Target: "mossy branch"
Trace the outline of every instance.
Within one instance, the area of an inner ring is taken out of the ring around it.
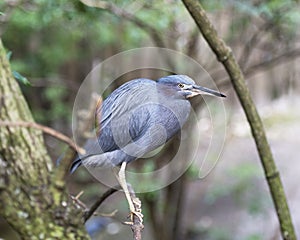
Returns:
[[[277,169],[266,136],[262,122],[245,81],[243,74],[231,50],[219,36],[216,30],[208,18],[205,11],[198,0],[181,0],[184,4],[196,23],[203,36],[219,60],[225,68],[230,78],[232,84],[242,106],[248,120],[264,170],[264,171],[276,210],[280,225],[282,237],[287,240],[295,240],[296,236],[292,222],[291,217],[283,187],[278,170]]]

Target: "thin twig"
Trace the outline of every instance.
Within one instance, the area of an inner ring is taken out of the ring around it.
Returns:
[[[75,196],[70,196],[74,204],[76,205],[84,211],[87,211],[87,205],[86,207],[85,203],[83,203],[77,196],[73,197]]]
[[[109,189],[105,192],[102,195],[91,207],[89,210],[85,212],[83,218],[85,223],[90,217],[91,217],[98,208],[108,197],[116,192],[122,188],[118,185],[119,186],[115,186]]]
[[[74,143],[74,141],[65,135],[51,128],[37,123],[31,122],[24,122],[20,121],[16,122],[0,121],[0,127],[21,127],[32,128],[40,130],[45,133],[62,141],[66,143],[72,148],[76,151],[81,154],[85,154],[85,150]]]
[[[115,217],[115,216],[118,211],[117,209],[113,210],[112,212],[108,213],[98,213],[96,212],[92,215],[97,216],[108,217],[112,218]]]

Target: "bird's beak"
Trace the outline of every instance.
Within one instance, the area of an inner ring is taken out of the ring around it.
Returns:
[[[188,98],[193,97],[197,95],[210,95],[220,97],[226,97],[225,95],[217,91],[213,90],[211,90],[211,89],[196,85],[193,85],[192,89],[190,91],[193,93],[187,96]]]

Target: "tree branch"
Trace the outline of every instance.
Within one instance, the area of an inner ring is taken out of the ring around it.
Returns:
[[[81,154],[85,154],[85,150],[82,148],[76,145],[74,141],[70,138],[63,134],[49,127],[33,122],[26,122],[20,121],[16,122],[0,121],[0,127],[8,127],[6,126],[13,127],[21,127],[32,128],[40,130],[45,133],[62,141],[66,143],[72,148],[76,151]]]
[[[300,57],[300,48],[297,48],[290,50],[283,53],[277,56],[267,60],[261,62],[251,66],[244,71],[245,76],[248,77],[252,76],[258,72],[263,71],[267,69],[272,68],[276,66],[287,62],[288,61],[294,60],[296,58]]]
[[[219,36],[215,28],[209,20],[204,10],[198,0],[182,0],[184,4],[196,23],[201,32],[218,59],[223,65],[229,75],[233,86],[245,113],[251,129],[264,170],[265,176],[269,186],[280,224],[282,237],[287,240],[295,240],[296,238],[295,231],[292,222],[291,217],[280,176],[275,164],[266,136],[262,122],[245,81],[243,74],[236,60],[233,55],[232,51]]]
[[[119,186],[115,186],[109,189],[105,192],[102,195],[91,207],[89,210],[85,212],[83,218],[85,223],[94,213],[100,206],[108,197],[116,192],[122,188],[118,185]]]

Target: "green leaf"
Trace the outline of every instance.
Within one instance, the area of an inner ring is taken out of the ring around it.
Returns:
[[[16,71],[12,71],[13,75],[15,78],[16,79],[21,83],[27,86],[31,86],[31,84],[26,77],[22,76],[21,74]]]

